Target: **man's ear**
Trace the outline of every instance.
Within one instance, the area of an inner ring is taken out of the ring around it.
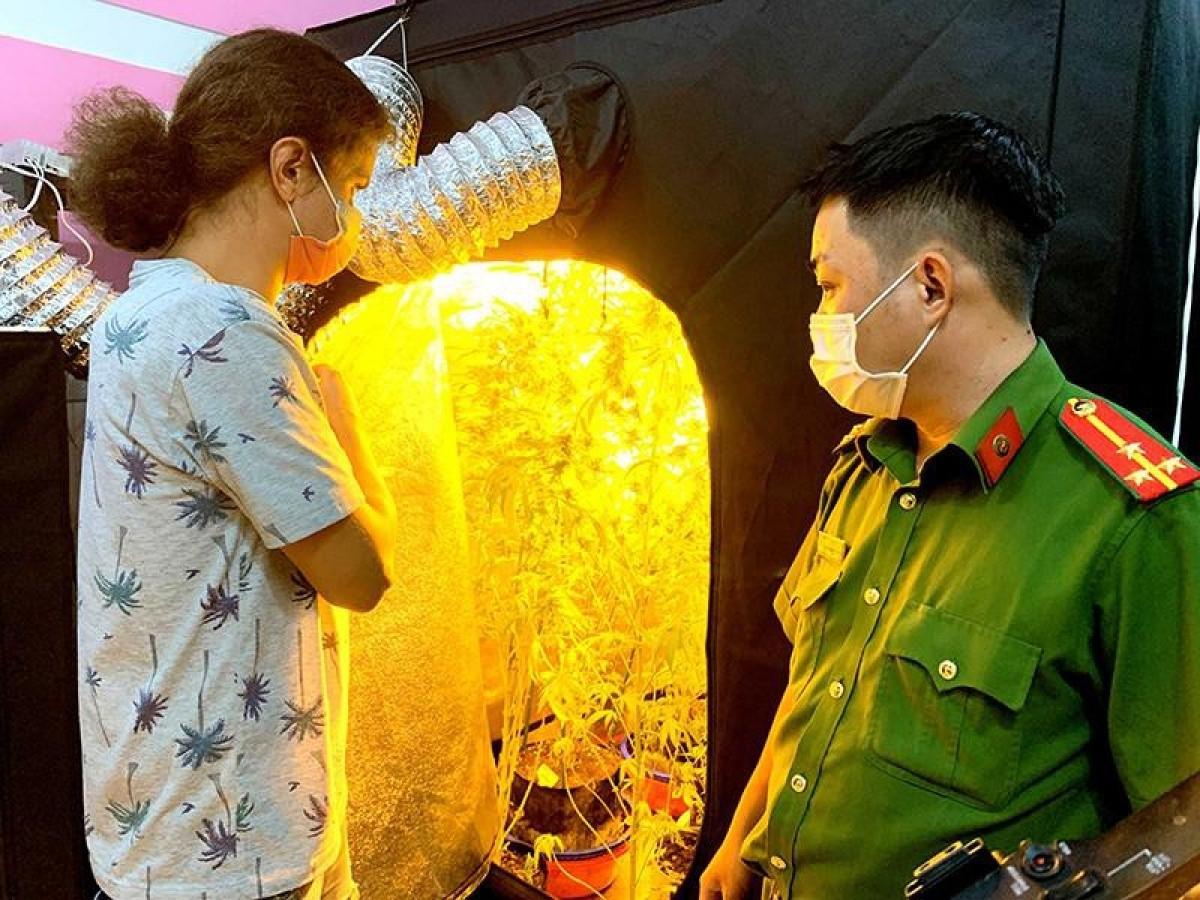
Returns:
[[[287,136],[277,140],[272,146],[269,155],[269,174],[271,182],[277,193],[285,202],[292,202],[305,193],[310,173],[303,164],[309,155],[308,143],[301,137]]]
[[[940,250],[926,250],[920,255],[914,275],[920,287],[924,313],[928,320],[929,328],[940,323],[955,302],[956,296],[955,270],[952,261]]]

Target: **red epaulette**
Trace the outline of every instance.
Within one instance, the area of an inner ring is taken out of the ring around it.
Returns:
[[[1070,434],[1138,499],[1148,502],[1200,479],[1200,470],[1154,436],[1099,398],[1073,398],[1068,400],[1060,414],[1060,421]]]

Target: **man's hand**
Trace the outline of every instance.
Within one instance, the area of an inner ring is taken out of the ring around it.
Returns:
[[[1180,900],[1200,900],[1200,885],[1197,885],[1189,890],[1186,894],[1181,897]]]
[[[751,900],[751,893],[757,877],[740,859],[738,846],[727,841],[720,846],[701,877],[699,900]]]

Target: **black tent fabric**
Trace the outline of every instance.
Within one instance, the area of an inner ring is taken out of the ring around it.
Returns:
[[[95,890],[85,850],[75,646],[74,550],[68,498],[69,478],[66,396],[59,343],[51,332],[0,329],[0,368],[5,384],[0,396],[0,494],[6,508],[0,524],[0,897],[10,900],[56,897],[91,897]]]
[[[698,874],[725,832],[786,680],[788,646],[772,613],[771,599],[811,519],[833,445],[852,421],[826,398],[808,373],[805,323],[818,298],[805,264],[812,213],[795,190],[830,142],[852,139],[880,127],[948,110],[969,109],[1012,123],[1043,148],[1067,186],[1069,212],[1054,236],[1037,300],[1035,322],[1070,377],[1128,406],[1169,435],[1175,406],[1200,95],[1200,15],[1192,0],[860,0],[677,2],[661,0],[532,0],[518,4],[468,0],[416,0],[408,28],[408,58],[427,105],[421,152],[514,102],[529,81],[586,61],[614,75],[627,96],[632,141],[625,169],[576,238],[544,225],[499,248],[502,258],[576,257],[614,266],[645,285],[678,315],[697,362],[710,410],[713,531],[709,637],[710,766],[707,805],[697,860],[679,896],[695,896]],[[346,59],[362,53],[397,16],[394,7],[314,31]],[[1194,364],[1184,450],[1200,453],[1198,364]],[[376,52],[399,59],[402,45],[396,32]]]

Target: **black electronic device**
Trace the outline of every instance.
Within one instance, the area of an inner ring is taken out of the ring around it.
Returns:
[[[954,843],[918,867],[904,892],[907,900],[1125,900],[1178,900],[1191,888],[1200,884],[1200,773],[1195,774],[1097,839],[1041,844],[1026,840],[1009,856],[989,852],[981,839]]]

